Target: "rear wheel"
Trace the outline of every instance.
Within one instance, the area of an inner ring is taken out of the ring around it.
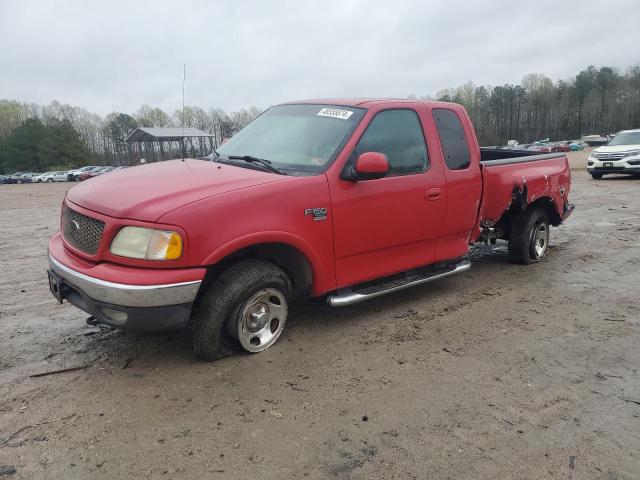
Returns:
[[[286,323],[291,286],[289,278],[279,267],[268,261],[252,259],[234,265],[220,275],[205,293],[195,317],[194,350],[199,359],[210,361],[238,352],[238,345],[247,352],[256,353],[267,349],[278,340]]]
[[[531,264],[539,261],[546,255],[549,241],[549,232],[550,228],[547,212],[541,208],[534,207],[526,210],[518,214],[512,226],[508,247],[510,261],[514,263],[525,264]]]
[[[601,179],[603,176],[603,174],[601,173],[591,173],[592,178],[595,179]]]

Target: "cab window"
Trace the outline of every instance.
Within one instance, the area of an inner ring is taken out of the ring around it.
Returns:
[[[353,161],[361,154],[367,152],[378,152],[386,155],[389,162],[389,175],[403,175],[422,172],[428,168],[428,155],[421,124],[415,111],[407,109],[383,110],[375,116],[359,141],[354,151]]]
[[[445,163],[450,170],[460,170],[468,168],[470,164],[470,153],[467,139],[461,123],[457,115],[453,110],[438,108],[433,110],[432,114],[440,140],[444,157]]]

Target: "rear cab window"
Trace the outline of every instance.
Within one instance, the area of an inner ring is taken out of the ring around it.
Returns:
[[[440,140],[445,163],[449,170],[462,170],[468,168],[471,163],[469,146],[468,141],[461,122],[457,114],[452,110],[444,108],[437,108],[432,110],[432,114]]]

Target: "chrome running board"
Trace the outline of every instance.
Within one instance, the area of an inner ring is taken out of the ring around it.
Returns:
[[[450,264],[446,266],[429,270],[423,269],[406,273],[403,277],[390,279],[385,282],[371,285],[371,282],[365,286],[356,287],[343,291],[339,291],[338,294],[327,297],[328,304],[334,307],[350,305],[381,296],[386,294],[429,282],[469,270],[472,264],[467,260],[463,260],[456,264]]]

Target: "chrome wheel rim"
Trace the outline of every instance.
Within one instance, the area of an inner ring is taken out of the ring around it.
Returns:
[[[254,293],[243,305],[236,323],[236,331],[237,339],[245,350],[253,353],[262,351],[274,344],[282,333],[287,316],[288,309],[286,299],[282,292],[274,288],[267,288]]]
[[[541,222],[543,223],[538,224],[534,233],[534,253],[536,259],[540,259],[545,253],[548,245],[549,237],[549,229],[547,223]]]

